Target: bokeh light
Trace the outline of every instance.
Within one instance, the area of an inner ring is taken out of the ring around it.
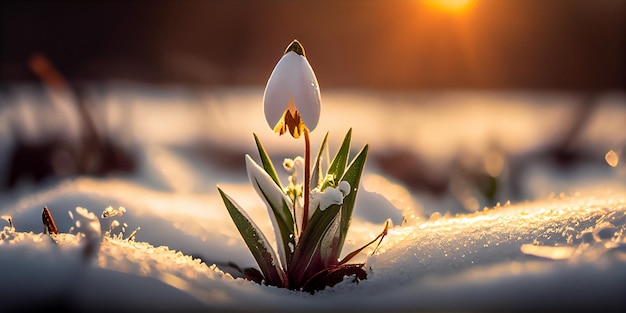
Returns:
[[[460,13],[465,11],[471,7],[474,1],[475,0],[425,0],[425,2],[429,7],[446,12],[456,13]]]

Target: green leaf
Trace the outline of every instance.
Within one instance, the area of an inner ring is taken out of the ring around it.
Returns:
[[[260,155],[263,167],[268,174],[269,174],[272,179],[280,188],[282,191],[284,188],[278,178],[278,177],[274,167],[266,151],[262,145],[257,135],[253,133],[256,145]]]
[[[311,218],[307,227],[301,236],[295,251],[289,271],[289,278],[291,286],[300,286],[313,275],[327,267],[338,263],[337,258],[329,260],[328,252],[337,249],[332,246],[338,247],[340,220],[341,205],[332,205],[323,211],[317,209]]]
[[[246,212],[218,187],[219,192],[232,219],[257,263],[264,277],[267,284],[286,288],[288,285],[287,277],[285,273],[280,267],[278,260],[267,239],[257,226],[249,217]]]
[[[343,200],[343,208],[341,212],[340,240],[339,253],[341,252],[348,230],[358,191],[361,176],[366,160],[369,146],[366,144],[349,165],[341,180],[349,183],[351,187],[351,191]]]
[[[329,168],[328,173],[334,177],[336,183],[340,182],[339,178],[343,176],[348,158],[350,150],[350,145],[352,129],[350,128],[345,137],[340,148],[334,158]],[[323,189],[328,186],[324,186]]]
[[[268,209],[273,224],[282,264],[286,269],[293,253],[295,244],[294,231],[294,221],[291,212],[291,202],[280,187],[275,184],[268,173],[262,168],[248,155],[245,156],[246,166],[249,179],[255,190],[265,203]]]
[[[276,233],[280,236],[280,241],[276,244],[281,244],[285,255],[284,266],[287,267],[292,257],[296,243],[294,235],[294,223],[292,215],[291,216],[289,205],[282,199],[280,207],[271,202],[267,193],[262,188],[257,179],[254,183],[258,186],[258,187],[264,199],[266,204],[271,210],[275,219],[276,225],[280,231]]]
[[[322,167],[322,163],[327,152],[327,145],[328,131],[323,139],[323,140],[316,158],[311,174],[311,190],[318,186],[322,184],[325,178],[324,172]]]

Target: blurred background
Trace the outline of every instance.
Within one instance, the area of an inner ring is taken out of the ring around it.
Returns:
[[[291,1],[184,1],[3,1],[0,6],[0,180],[6,193],[47,181],[80,175],[131,175],[163,188],[181,188],[180,168],[207,167],[205,176],[244,177],[242,153],[255,151],[250,132],[257,132],[277,156],[293,156],[301,146],[273,137],[264,124],[261,106],[263,90],[269,74],[288,44],[296,37],[304,46],[322,88],[323,112],[316,141],[329,129],[335,136],[335,144],[350,126],[354,128],[355,148],[368,141],[372,146],[368,171],[380,174],[379,180],[369,180],[373,187],[382,180],[404,186],[420,199],[444,199],[441,205],[454,212],[472,211],[504,201],[528,199],[593,181],[625,181],[623,151],[626,140],[626,2],[619,0],[533,0]],[[214,191],[214,186],[199,178],[200,183],[185,183],[191,191]]]
[[[30,55],[38,50],[49,57],[68,79],[75,81],[129,80],[156,83],[190,84],[204,86],[262,86],[281,52],[292,39],[297,38],[304,44],[322,87],[422,90],[443,89],[535,89],[587,91],[623,90],[625,82],[625,2],[618,0],[555,0],[549,1],[491,0],[317,1],[313,3],[296,1],[89,1],[3,1],[0,16],[0,78],[4,83],[18,80],[37,81],[26,65]]]

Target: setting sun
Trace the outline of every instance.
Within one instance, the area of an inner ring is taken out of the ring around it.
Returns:
[[[475,1],[471,0],[425,0],[426,4],[431,7],[442,11],[453,12],[458,13],[463,11],[470,7],[470,5]]]

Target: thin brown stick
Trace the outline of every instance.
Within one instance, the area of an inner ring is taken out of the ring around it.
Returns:
[[[42,211],[42,221],[44,226],[44,230],[46,234],[58,234],[58,229],[53,218],[51,213],[47,207],[44,207]]]
[[[309,132],[305,125],[303,130],[305,141],[305,165],[304,172],[304,202],[302,222],[302,226],[301,233],[304,233],[308,220],[308,214],[310,187],[310,180],[311,176],[310,169],[310,145]]]

